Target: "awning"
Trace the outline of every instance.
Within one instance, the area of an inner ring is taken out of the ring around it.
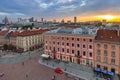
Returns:
[[[42,54],[41,57],[45,58],[49,58],[50,56],[46,54]]]
[[[107,74],[107,70],[102,69],[101,72],[105,74]]]
[[[96,68],[95,66],[94,70],[100,72],[100,68]]]
[[[108,75],[113,76],[114,76],[114,73],[109,71],[108,70]]]

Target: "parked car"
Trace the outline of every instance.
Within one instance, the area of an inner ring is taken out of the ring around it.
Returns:
[[[56,73],[63,74],[63,72],[60,68],[56,67],[55,70]]]
[[[0,77],[3,77],[4,75],[4,73],[0,73]]]

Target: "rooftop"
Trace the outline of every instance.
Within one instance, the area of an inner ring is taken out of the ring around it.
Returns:
[[[89,35],[95,35],[96,33],[96,29],[94,28],[90,29],[92,28],[69,28],[64,27],[60,28],[46,32],[49,33],[51,33],[58,34],[56,33],[61,34],[76,34]]]
[[[120,30],[113,30],[103,29],[99,29],[97,32],[97,36],[96,34],[95,40],[107,41],[116,42],[120,42]]]

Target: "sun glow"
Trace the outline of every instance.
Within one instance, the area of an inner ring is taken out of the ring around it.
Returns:
[[[115,18],[115,16],[109,15],[105,15],[101,16],[97,16],[100,18],[108,20],[111,20]]]

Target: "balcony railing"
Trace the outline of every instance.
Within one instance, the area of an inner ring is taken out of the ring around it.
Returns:
[[[82,55],[74,55],[78,58],[82,58]]]
[[[56,50],[52,50],[52,53],[56,53],[57,51]]]

